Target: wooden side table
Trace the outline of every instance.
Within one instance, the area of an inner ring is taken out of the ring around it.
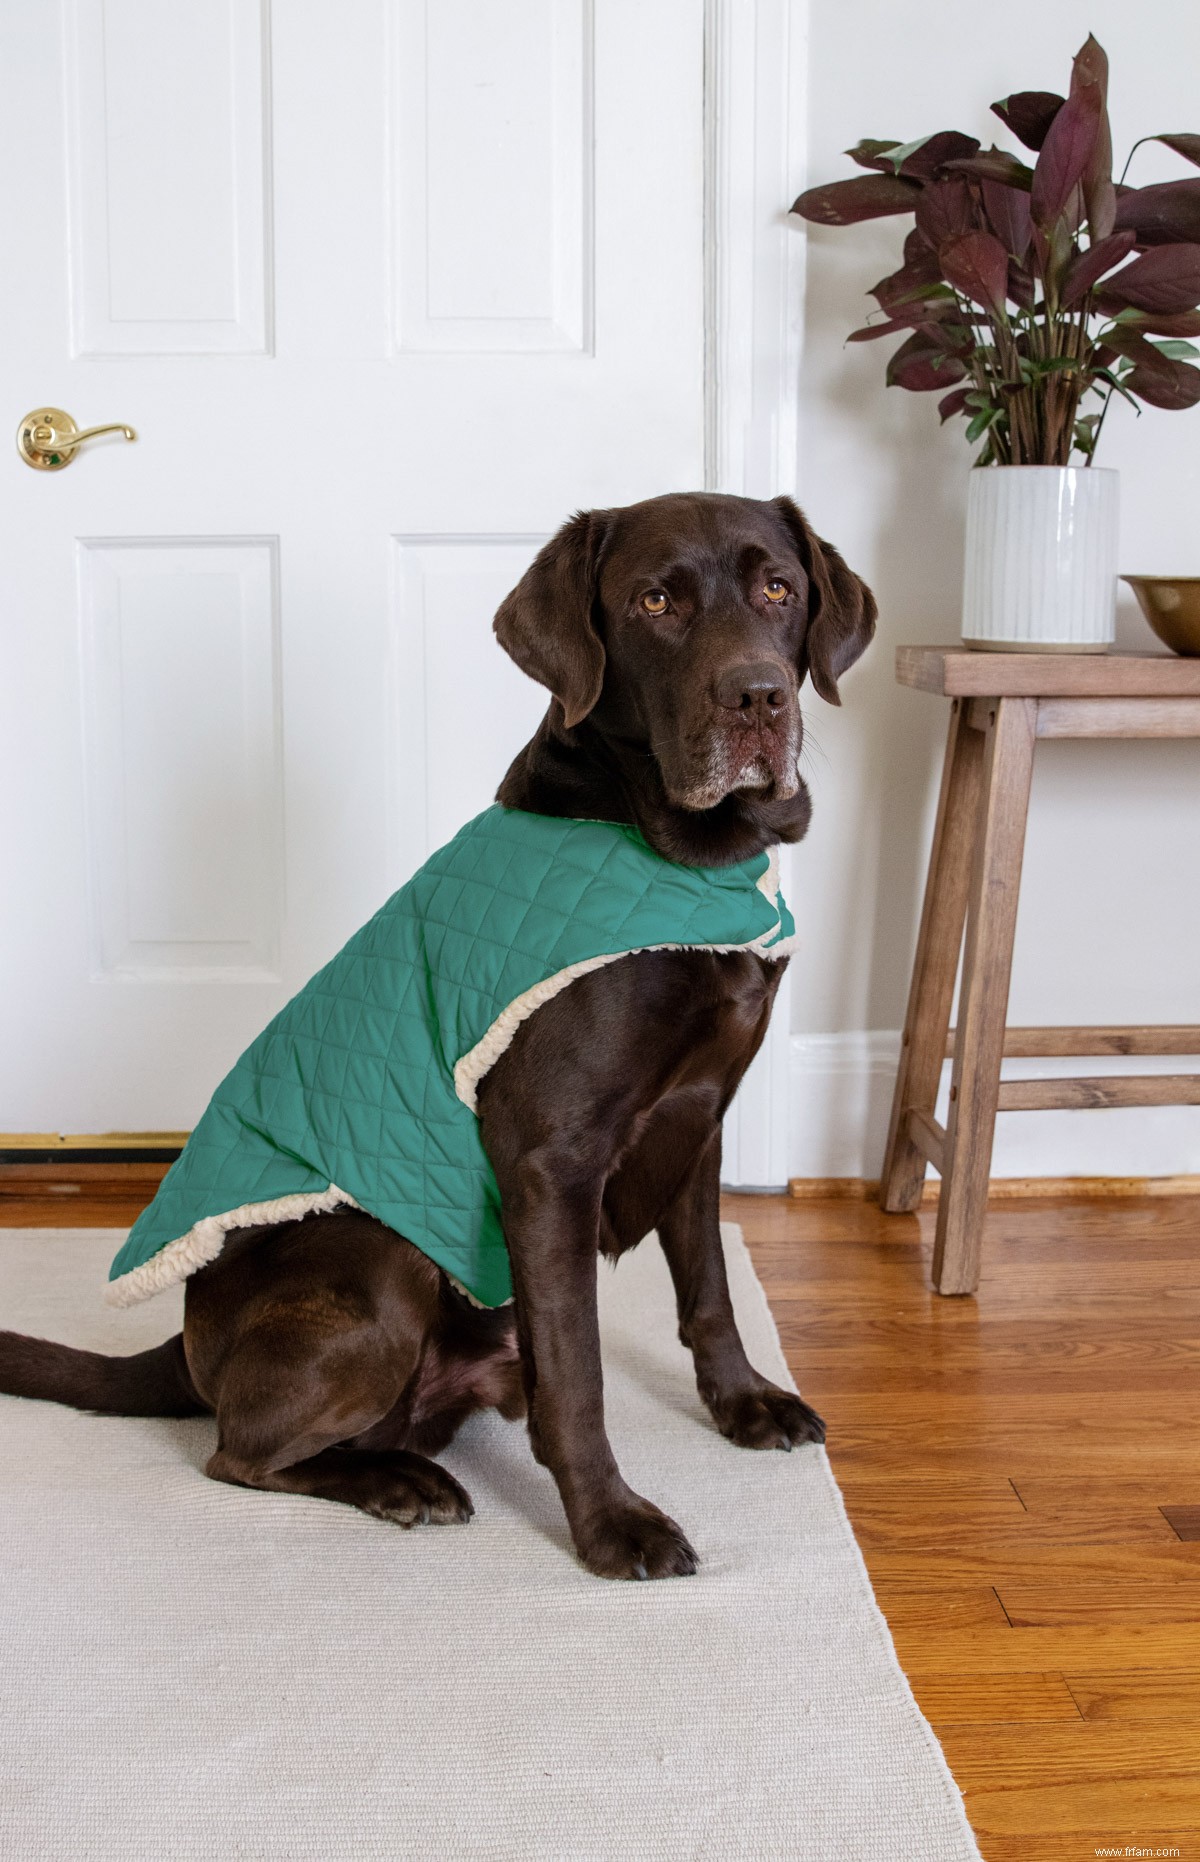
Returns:
[[[1034,750],[1038,738],[1200,738],[1200,661],[1163,654],[1039,655],[909,646],[897,650],[898,682],[953,699],[949,735],[880,1190],[886,1211],[912,1211],[920,1200],[928,1161],[942,1175],[933,1270],[934,1286],[945,1295],[976,1290],[996,1111],[1200,1103],[1200,1075],[1000,1080],[1002,1056],[1186,1054],[1200,1052],[1200,1027],[1006,1028],[1009,981]],[[943,1058],[954,1055],[946,1127],[933,1116]],[[964,960],[956,1031],[948,1028],[960,954]]]

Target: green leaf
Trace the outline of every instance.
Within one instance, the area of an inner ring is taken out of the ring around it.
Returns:
[[[864,138],[852,148],[845,151],[848,156],[861,166],[883,171],[885,167],[883,157],[900,146],[896,140]]]
[[[1192,360],[1200,358],[1200,349],[1184,339],[1169,339],[1153,342],[1149,345],[1171,360]]]
[[[990,407],[977,412],[967,427],[966,436],[968,442],[973,442],[994,423],[999,416],[1000,410],[994,407]]]
[[[1096,374],[1096,379],[1105,381],[1113,391],[1117,392],[1131,404],[1140,415],[1141,409],[1133,395],[1128,392],[1117,377],[1109,369],[1097,369]]]
[[[1062,372],[1078,373],[1083,369],[1080,358],[1056,356],[1048,358],[1035,358],[1019,357],[1019,365],[1023,378],[1029,383],[1051,374]]]
[[[886,149],[881,147],[874,151],[891,166],[894,173],[898,173],[903,162],[910,156],[915,153],[931,140],[931,135],[927,135],[906,144],[900,145],[893,144]]]

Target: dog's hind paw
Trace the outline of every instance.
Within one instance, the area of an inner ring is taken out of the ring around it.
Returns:
[[[475,1510],[467,1492],[447,1471],[435,1463],[427,1462],[424,1466],[408,1470],[388,1480],[370,1500],[363,1502],[363,1509],[373,1516],[409,1528],[418,1524],[467,1522]]]

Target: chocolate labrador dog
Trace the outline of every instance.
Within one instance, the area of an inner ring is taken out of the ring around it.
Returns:
[[[343,1209],[231,1234],[222,1254],[187,1282],[184,1332],[157,1349],[121,1360],[0,1333],[0,1389],[116,1414],[216,1414],[220,1440],[206,1470],[215,1480],[342,1501],[402,1524],[470,1517],[468,1494],[431,1458],[478,1406],[527,1417],[533,1453],[556,1478],[578,1554],[591,1572],[617,1578],[690,1574],[697,1557],[679,1526],[624,1482],[605,1431],[596,1296],[596,1252],[613,1260],[656,1228],[676,1287],[680,1337],[693,1353],[699,1391],[719,1430],[737,1444],[758,1450],[823,1439],[823,1423],[801,1399],[765,1380],[748,1362],[731,1309],[718,1226],[721,1120],[765,1030],[783,965],[744,951],[639,951],[578,978],[524,1023],[479,1090],[481,1134],[499,1189],[516,1299],[508,1308],[478,1309],[415,1247],[360,1210]],[[573,517],[544,549],[496,614],[495,633],[515,662],[553,695],[541,727],[504,776],[497,800],[538,814],[631,823],[669,861],[702,866],[730,865],[805,834],[811,806],[797,767],[803,729],[797,695],[806,673],[827,702],[874,632],[873,596],[790,501],[686,493]]]

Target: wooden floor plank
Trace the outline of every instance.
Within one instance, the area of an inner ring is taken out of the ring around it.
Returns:
[[[920,1636],[929,1626],[941,1632],[1007,1626],[1010,1619],[994,1587],[979,1586],[946,1591],[912,1586],[890,1586],[876,1584],[876,1597],[894,1635],[903,1632]]]
[[[991,1839],[996,1832],[1020,1836],[1045,1830],[1052,1819],[1060,1832],[1077,1831],[1081,1839],[1076,1854],[1080,1862],[1102,1853],[1101,1845],[1111,1846],[1117,1856],[1156,1857],[1172,1853],[1159,1845],[1178,1845],[1180,1857],[1196,1856],[1196,1848],[1183,1848],[1184,1832],[1200,1829],[1200,1786],[1183,1776],[1168,1778],[1158,1774],[1119,1779],[1087,1778],[1071,1784],[1056,1780],[998,1791],[984,1791],[962,1780],[959,1754],[949,1746],[946,1755],[963,1784],[967,1809],[986,1862],[993,1862],[996,1854]]]
[[[1143,1543],[1101,1543],[1028,1545],[1010,1541],[967,1542],[953,1547],[906,1546],[902,1549],[871,1552],[868,1562],[874,1580],[881,1583],[939,1584],[949,1588],[985,1583],[1018,1585],[1038,1581],[1084,1585],[1148,1581],[1177,1583],[1193,1590],[1200,1601],[1200,1544],[1181,1543],[1173,1538]],[[847,1504],[853,1521],[853,1502]]]
[[[1184,1505],[1170,1504],[1163,1506],[1162,1511],[1167,1522],[1176,1536],[1182,1541],[1200,1541],[1200,1504],[1193,1504]]]
[[[907,1676],[921,1709],[940,1734],[949,1726],[971,1724],[1020,1723],[1054,1720],[1076,1721],[1082,1717],[1081,1709],[1062,1675],[1035,1671],[983,1676],[976,1673],[938,1675],[915,1671]]]
[[[148,1199],[123,1195],[102,1198],[69,1192],[60,1198],[45,1195],[29,1198],[7,1195],[0,1198],[0,1227],[21,1228],[93,1227],[127,1230],[140,1214]]]
[[[1082,1718],[1089,1720],[1172,1720],[1181,1716],[1200,1719],[1200,1670],[1163,1671],[1156,1669],[1141,1671],[1125,1669],[1108,1672],[1075,1672],[1062,1678]]]
[[[1200,1825],[1192,1828],[1164,1830],[1158,1822],[1149,1827],[1089,1828],[1063,1833],[988,1833],[984,1862],[1092,1862],[1108,1848],[1117,1856],[1134,1856],[1140,1848],[1147,1857],[1152,1857],[1157,1847],[1165,1844],[1167,1855],[1174,1850],[1183,1862],[1196,1862],[1200,1857]]]
[[[1077,1586],[1072,1584],[1002,1585],[996,1592],[1010,1624],[1015,1628],[1060,1626],[1064,1627],[1111,1626],[1153,1624],[1190,1624],[1200,1619],[1200,1600],[1191,1586],[1138,1579],[1124,1585]],[[965,1589],[963,1596],[975,1594]]]
[[[1104,1829],[1120,1832],[1130,1824],[1144,1832],[1200,1825],[1200,1721],[1154,1722],[1153,1739],[1130,1740],[1131,1727],[1114,1722],[1067,1722],[943,1729],[944,1749],[959,1783],[986,1856],[988,1832],[1010,1833]]]
[[[893,1550],[906,1544],[933,1549],[952,1549],[967,1535],[974,1539],[988,1536],[1014,1550],[1019,1546],[1179,1541],[1161,1511],[1148,1505],[1136,1513],[1119,1506],[1060,1516],[1034,1515],[1000,1502],[949,1507],[923,1504],[916,1497],[910,1505],[901,1498],[886,1504],[859,1503],[853,1511],[856,1532],[864,1550]]]
[[[1129,1669],[1192,1670],[1200,1666],[1200,1614],[1189,1623],[1147,1623],[1134,1621],[1111,1624],[959,1627],[949,1623],[942,1628],[928,1619],[914,1629],[899,1621],[891,1627],[903,1666],[924,1672],[997,1674],[1056,1669],[1064,1673],[1088,1669]],[[1200,1743],[1193,1756],[1200,1758]]]

